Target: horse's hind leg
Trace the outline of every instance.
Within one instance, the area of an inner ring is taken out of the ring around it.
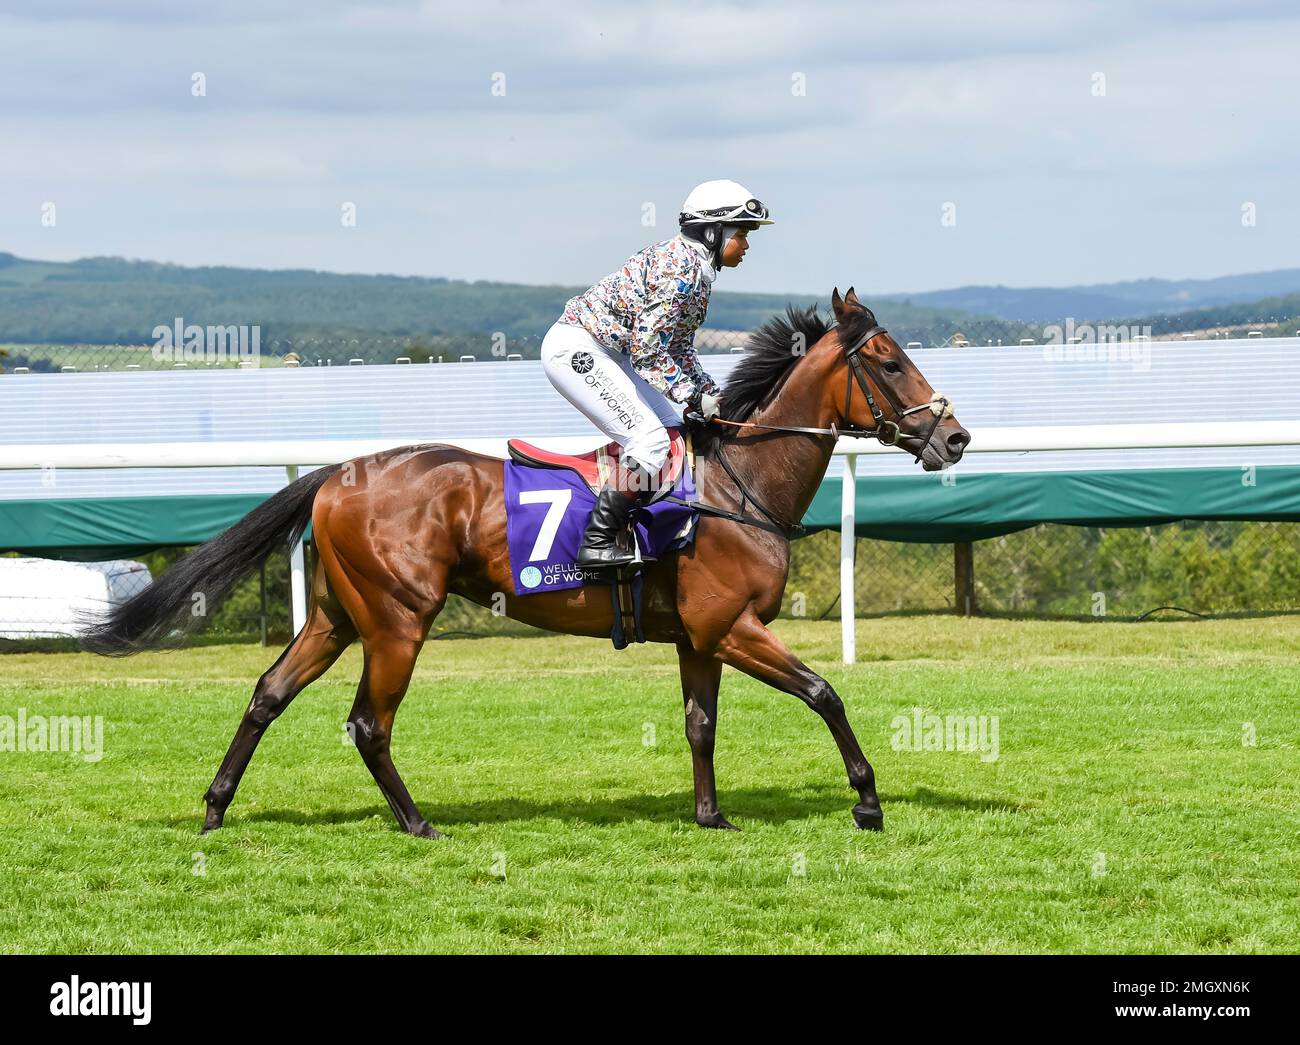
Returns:
[[[355,627],[333,602],[325,588],[323,576],[319,570],[313,584],[313,601],[306,624],[276,662],[260,679],[223,762],[205,796],[207,807],[203,832],[219,828],[240,781],[265,730],[284,710],[299,692],[325,672],[356,637]]]
[[[423,640],[381,635],[367,641],[363,674],[349,720],[349,729],[360,753],[403,830],[414,835],[430,838],[443,837],[422,816],[394,765],[390,751],[391,735],[396,711],[406,692]]]

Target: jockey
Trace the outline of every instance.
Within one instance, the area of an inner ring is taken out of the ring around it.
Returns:
[[[769,221],[767,208],[735,181],[721,180],[704,182],[691,191],[680,211],[680,234],[640,251],[586,292],[569,300],[559,321],[550,328],[541,345],[541,361],[551,384],[601,431],[621,446],[623,467],[614,469],[598,500],[585,531],[577,563],[586,567],[622,566],[634,560],[634,551],[619,547],[617,539],[638,500],[649,498],[670,450],[666,427],[681,425],[674,407],[683,407],[708,420],[717,416],[720,389],[700,365],[692,341],[707,312],[712,283],[721,267],[738,267],[748,248],[747,233]]]

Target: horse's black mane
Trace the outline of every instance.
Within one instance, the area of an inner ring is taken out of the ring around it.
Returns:
[[[742,358],[727,380],[720,399],[720,417],[732,421],[745,421],[781,384],[797,363],[835,324],[820,315],[815,304],[804,309],[788,305],[785,314],[772,317],[748,338]],[[869,308],[849,311],[845,322],[840,324],[842,336],[850,340],[877,323]],[[703,432],[696,433],[696,442],[706,448],[713,445],[721,433],[718,426],[710,426]]]

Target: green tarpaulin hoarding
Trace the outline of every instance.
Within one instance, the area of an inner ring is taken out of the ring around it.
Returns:
[[[1263,466],[1256,468],[1225,468],[974,474],[935,473],[894,477],[864,477],[857,479],[856,532],[861,537],[919,543],[957,543],[993,537],[1045,523],[1091,526],[1137,526],[1183,520],[1300,521],[1300,466]],[[261,493],[192,496],[102,498],[79,500],[37,499],[0,501],[0,551],[85,561],[131,557],[158,547],[196,544],[215,536],[265,499]],[[825,480],[803,522],[811,529],[839,529],[841,482],[837,479]]]

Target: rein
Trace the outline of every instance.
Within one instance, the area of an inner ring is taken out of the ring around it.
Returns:
[[[755,422],[737,422],[715,417],[709,422],[739,429],[758,429],[782,433],[840,437],[873,438],[885,446],[897,445],[901,432],[898,420],[928,409],[935,417],[913,458],[918,463],[941,421],[953,413],[952,403],[945,396],[935,393],[929,402],[910,407],[902,407],[885,383],[877,378],[876,385],[893,412],[895,420],[886,420],[871,391],[870,372],[860,353],[872,339],[888,331],[878,324],[866,331],[845,353],[848,363],[843,417],[848,418],[855,380],[865,397],[875,423],[874,427],[866,428],[846,423],[842,428],[832,423],[828,428],[772,425]],[[741,494],[740,512],[732,512],[697,501],[689,501],[669,496],[663,499],[690,507],[701,513],[723,518],[779,534],[787,539],[805,534],[808,530],[800,524],[785,524],[751,493],[718,445],[715,456]],[[766,519],[744,515],[746,502],[753,504]]]
[[[696,500],[688,500],[667,495],[662,500],[688,507],[699,513],[725,519],[778,534],[787,540],[807,533],[807,528],[799,524],[788,524],[783,522],[749,491],[723,452],[720,444],[716,449],[716,457],[741,494],[740,512],[734,512]],[[747,500],[767,518],[763,519],[744,514]]]

